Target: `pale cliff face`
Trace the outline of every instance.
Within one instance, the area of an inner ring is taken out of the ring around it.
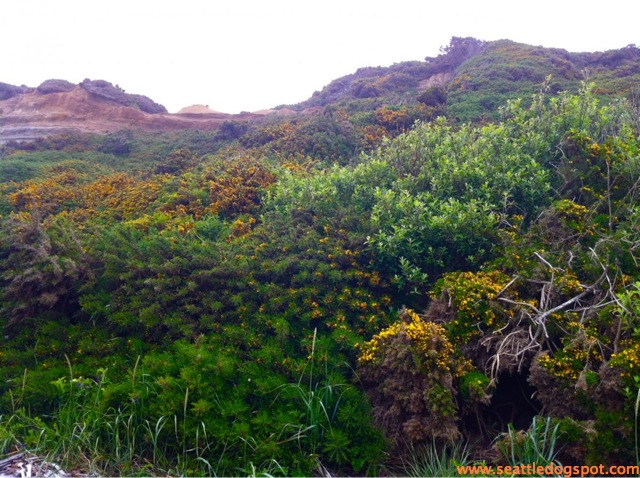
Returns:
[[[251,114],[231,115],[208,110],[205,114],[169,114],[164,107],[141,95],[128,95],[118,87],[102,81],[86,81],[77,86],[63,80],[49,80],[37,88],[17,87],[6,84],[2,91],[6,94],[0,95],[0,143],[12,140],[26,140],[70,131],[93,133],[106,133],[126,129],[134,129],[150,131],[165,131],[186,129],[215,130],[226,120],[249,120],[256,116]]]

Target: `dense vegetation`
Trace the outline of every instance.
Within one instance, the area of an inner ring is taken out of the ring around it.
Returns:
[[[355,103],[336,97],[318,115],[254,124],[227,123],[219,132],[155,136],[124,132],[101,137],[73,135],[5,146],[0,164],[0,317],[4,337],[0,357],[0,454],[24,445],[70,465],[108,475],[137,474],[237,475],[242,474],[309,475],[325,468],[343,474],[409,473],[426,446],[444,450],[462,438],[470,442],[464,461],[636,464],[637,408],[640,379],[640,207],[640,150],[637,105],[623,98],[597,99],[598,85],[558,94],[543,73],[535,92],[502,104],[492,121],[461,123],[474,103],[457,94],[463,86],[454,82],[443,97],[436,90],[411,104],[362,106],[375,97],[363,80]],[[471,67],[481,53],[509,50],[509,43],[483,44],[460,40],[427,65],[440,70]],[[526,455],[524,443],[552,433],[556,446],[539,455]],[[406,72],[377,83],[415,84]]]

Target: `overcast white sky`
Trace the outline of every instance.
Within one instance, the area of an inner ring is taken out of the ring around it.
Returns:
[[[171,113],[191,104],[204,104],[215,110],[231,113],[250,111],[303,101],[334,79],[366,66],[382,66],[437,55],[440,47],[449,43],[451,36],[471,36],[484,40],[509,39],[527,44],[562,48],[572,51],[602,51],[640,43],[640,2],[636,0],[578,1],[568,0],[389,0],[176,0],[1,0],[0,7],[0,82],[37,87],[44,79],[65,79],[77,84],[86,78],[107,80],[131,93],[143,94],[166,106]]]

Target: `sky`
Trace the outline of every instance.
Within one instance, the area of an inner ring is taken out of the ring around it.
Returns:
[[[561,48],[574,52],[609,50],[640,43],[637,21],[640,16],[639,0],[576,1],[572,0],[391,0],[175,0],[2,0],[0,11],[0,82],[34,87],[48,79],[62,79],[78,84],[86,78],[106,80],[130,93],[146,95],[172,112],[197,103],[225,113],[253,111],[304,101],[333,80],[367,66],[387,66],[404,61],[414,61],[437,55],[453,36],[491,40],[506,39],[537,46]]]

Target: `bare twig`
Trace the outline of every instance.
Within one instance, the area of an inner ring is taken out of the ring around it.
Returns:
[[[540,323],[546,320],[547,317],[566,308],[567,307],[577,302],[587,295],[595,291],[598,286],[606,279],[608,275],[606,269],[598,280],[592,285],[586,288],[583,292],[559,305],[542,313],[533,319],[537,322]]]
[[[542,255],[537,252],[534,252],[534,255],[537,257],[544,263],[553,271],[554,270],[558,270],[564,272],[565,270],[561,268],[551,265]]]
[[[498,298],[514,283],[521,277],[517,275],[513,278],[513,279],[498,292],[495,297]]]
[[[21,459],[25,454],[26,456],[26,452],[23,451],[12,455],[6,458],[0,460],[0,469],[16,461]]]
[[[525,306],[530,308],[534,310],[536,313],[540,313],[539,309],[535,307],[535,306],[527,302],[515,301],[507,298],[499,297],[498,300],[506,302],[515,305]]]

